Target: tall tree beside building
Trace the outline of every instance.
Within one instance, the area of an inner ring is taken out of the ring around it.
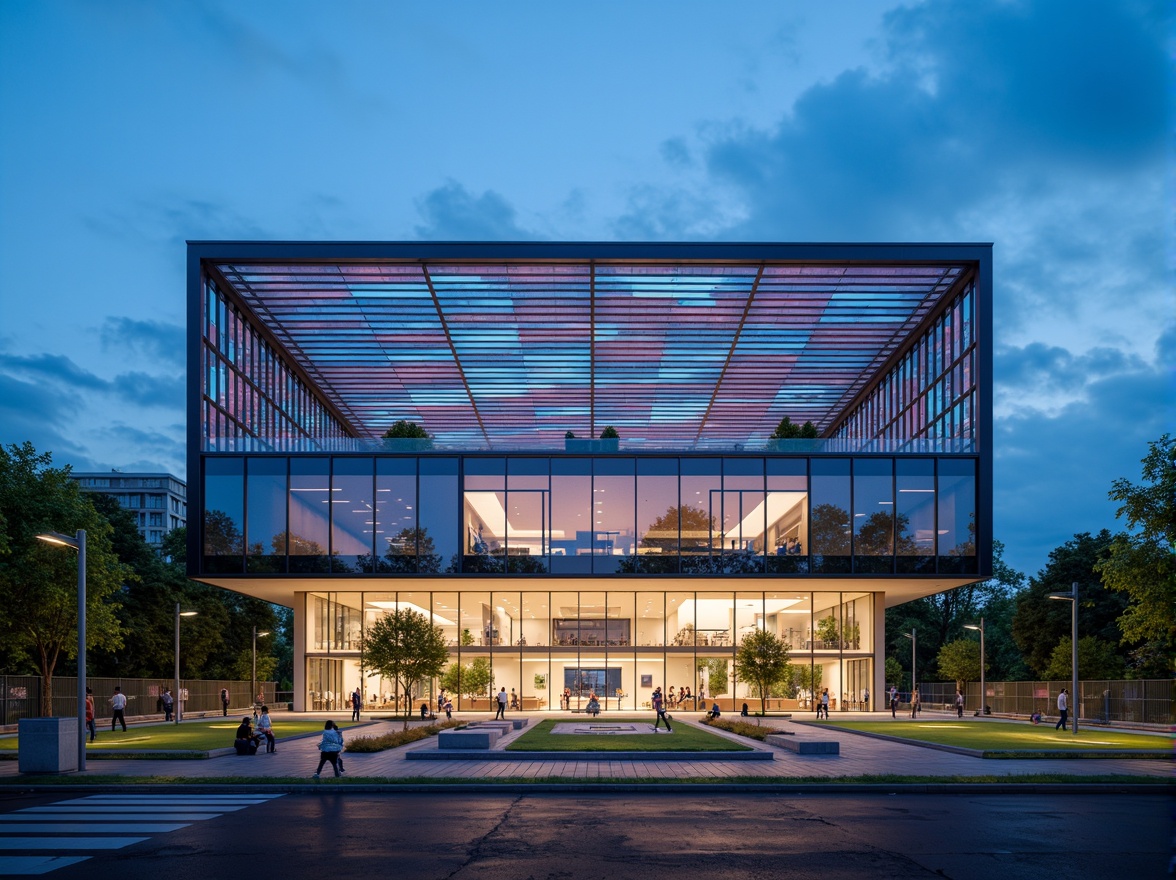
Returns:
[[[1110,498],[1121,503],[1116,515],[1125,521],[1131,531],[1114,536],[1106,556],[1095,566],[1106,587],[1127,597],[1130,602],[1118,620],[1124,642],[1137,643],[1128,658],[1132,673],[1139,677],[1171,677],[1176,670],[1176,511],[1176,443],[1166,433],[1157,441],[1149,444],[1148,454],[1142,461],[1143,482],[1136,485],[1123,478],[1113,481]]]
[[[68,476],[69,468],[52,468],[51,453],[38,454],[30,442],[0,448],[0,640],[8,646],[10,661],[30,664],[43,678],[41,714],[52,715],[53,676],[63,658],[76,656],[78,631],[77,558],[74,551],[38,540],[36,535],[52,531],[72,536],[79,528],[87,531],[86,583],[87,649],[121,645],[122,631],[111,599],[134,575],[130,567],[120,562],[112,544],[112,528]]]
[[[789,652],[786,642],[771,631],[758,629],[743,638],[736,653],[735,666],[737,678],[751,684],[761,700],[761,714],[766,714],[766,700],[773,688],[785,679],[789,672]]]
[[[1106,529],[1097,534],[1081,533],[1050,552],[1047,565],[1029,580],[1027,588],[1018,595],[1012,625],[1012,634],[1034,676],[1043,677],[1056,647],[1063,638],[1069,638],[1071,630],[1071,606],[1069,602],[1051,601],[1048,597],[1051,592],[1070,592],[1072,583],[1079,584],[1078,628],[1080,641],[1083,636],[1092,636],[1117,645],[1123,637],[1117,622],[1127,606],[1126,596],[1105,589],[1096,568],[1108,555],[1113,535]]]

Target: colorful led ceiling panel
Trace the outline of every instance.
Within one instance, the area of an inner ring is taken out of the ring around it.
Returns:
[[[724,447],[766,439],[784,415],[799,423],[810,420],[824,432],[968,270],[967,264],[876,265],[739,262],[622,262],[584,259],[553,262],[467,262],[387,261],[272,264],[218,261],[214,272],[280,341],[360,436],[376,438],[398,418],[420,423],[445,446],[506,449],[551,448],[562,444],[566,430],[588,439],[610,424],[632,445]]]

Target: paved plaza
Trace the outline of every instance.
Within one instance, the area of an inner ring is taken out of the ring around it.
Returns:
[[[839,742],[840,755],[803,755],[709,728],[717,735],[728,737],[755,749],[774,753],[774,761],[736,761],[721,752],[700,754],[697,759],[660,761],[654,756],[607,760],[581,760],[573,753],[564,758],[545,757],[540,761],[518,752],[516,761],[497,754],[494,761],[475,757],[459,760],[408,760],[408,752],[438,749],[435,737],[390,750],[373,753],[344,753],[345,777],[401,781],[464,780],[474,783],[513,779],[570,782],[598,779],[644,781],[748,781],[806,777],[816,780],[894,774],[928,777],[993,777],[1053,774],[1095,777],[1111,774],[1170,779],[1173,761],[1124,758],[986,759],[905,743],[893,742],[781,719],[766,719],[764,723],[792,732],[798,739]],[[204,760],[108,759],[90,758],[84,776],[161,777],[212,779],[238,777],[310,780],[318,761],[318,735],[279,742],[277,753],[249,756],[223,755]],[[401,721],[378,721],[345,732],[345,739],[400,731]],[[19,776],[17,761],[0,761],[0,777]],[[531,723],[555,717],[550,713],[511,713],[511,717],[528,717]],[[498,741],[496,752],[524,733],[526,729],[512,732]],[[889,718],[888,713],[852,713],[855,720]],[[701,715],[679,714],[674,723],[697,724]],[[1157,747],[1170,747],[1169,736],[1156,735]],[[992,719],[976,720],[977,724],[1019,723]],[[274,725],[280,736],[282,715],[274,716]],[[467,720],[484,720],[490,716],[470,713]],[[336,784],[333,778],[316,784],[324,787]],[[574,718],[566,723],[581,725],[586,721]],[[592,723],[610,724],[604,716]]]

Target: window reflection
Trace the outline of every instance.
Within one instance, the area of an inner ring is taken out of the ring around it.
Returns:
[[[934,572],[935,564],[936,529],[934,459],[897,459],[896,464],[896,564],[898,573]]]
[[[810,527],[810,540],[813,571],[823,573],[848,573],[850,569],[850,556],[851,548],[849,459],[813,459],[812,464],[812,507]]]

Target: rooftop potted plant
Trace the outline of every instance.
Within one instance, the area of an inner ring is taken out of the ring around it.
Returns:
[[[600,451],[607,452],[614,452],[619,450],[619,434],[615,428],[611,425],[605,427],[601,432],[599,438],[599,445]]]
[[[402,419],[397,421],[382,434],[384,445],[391,449],[401,451],[417,451],[431,449],[433,444],[433,438],[425,429],[414,423]]]

